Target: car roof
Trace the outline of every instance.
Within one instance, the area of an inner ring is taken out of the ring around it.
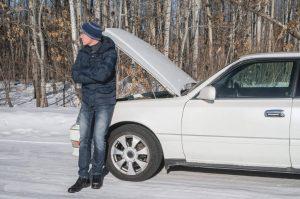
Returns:
[[[269,58],[279,58],[277,59],[284,58],[300,58],[300,52],[273,52],[271,53],[260,53],[245,55],[246,56],[241,56],[239,60],[241,61],[246,60],[252,59]]]

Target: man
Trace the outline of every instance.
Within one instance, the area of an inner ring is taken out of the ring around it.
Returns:
[[[79,51],[75,62],[72,68],[72,77],[75,83],[82,83],[82,102],[79,121],[80,127],[80,137],[79,158],[78,163],[79,169],[78,173],[79,177],[74,185],[69,188],[68,192],[72,193],[80,191],[83,188],[90,186],[95,189],[99,189],[103,183],[103,168],[105,160],[106,143],[105,139],[112,117],[116,100],[116,72],[115,68],[117,59],[117,55],[114,42],[109,38],[102,35],[102,29],[95,23],[89,22],[82,25],[82,32],[80,37],[84,46]],[[91,146],[93,140],[94,146],[93,156],[91,159]],[[89,171],[90,161],[92,163],[92,167]],[[91,176],[92,182],[89,181]]]

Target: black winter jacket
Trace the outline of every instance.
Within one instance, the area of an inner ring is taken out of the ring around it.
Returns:
[[[114,42],[110,38],[103,36],[99,48],[94,52],[90,46],[85,46],[79,50],[76,60],[72,67],[72,77],[75,83],[82,83],[82,101],[90,105],[96,106],[106,104],[116,104],[116,70],[117,54]]]

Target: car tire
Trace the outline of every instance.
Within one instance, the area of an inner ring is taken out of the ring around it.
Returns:
[[[154,134],[148,129],[142,126],[134,124],[127,124],[114,129],[110,134],[108,140],[108,145],[107,158],[106,162],[108,170],[116,177],[122,180],[129,181],[143,181],[148,179],[152,177],[158,173],[162,169],[163,161],[163,155],[160,143]]]

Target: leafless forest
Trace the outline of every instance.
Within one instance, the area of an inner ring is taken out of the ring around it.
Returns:
[[[11,86],[16,82],[21,82],[26,85],[32,83],[34,87],[34,92],[37,107],[48,107],[46,84],[51,83],[53,93],[59,92],[56,86],[58,82],[63,82],[63,101],[66,97],[65,91],[68,86],[75,85],[71,78],[71,66],[81,45],[79,39],[79,32],[81,24],[89,20],[97,21],[103,28],[110,27],[117,27],[129,31],[148,42],[171,59],[178,66],[197,80],[203,80],[239,57],[246,54],[259,52],[300,51],[300,33],[299,29],[300,9],[300,0],[163,0],[0,0],[0,83],[3,89],[6,103],[13,107],[10,97]],[[120,83],[129,76],[137,85],[144,84],[151,86],[144,72],[139,66],[135,67],[120,53],[117,76]],[[122,92],[123,84],[118,87],[118,93]],[[77,95],[80,89],[76,87]],[[137,88],[131,87],[132,92]]]

